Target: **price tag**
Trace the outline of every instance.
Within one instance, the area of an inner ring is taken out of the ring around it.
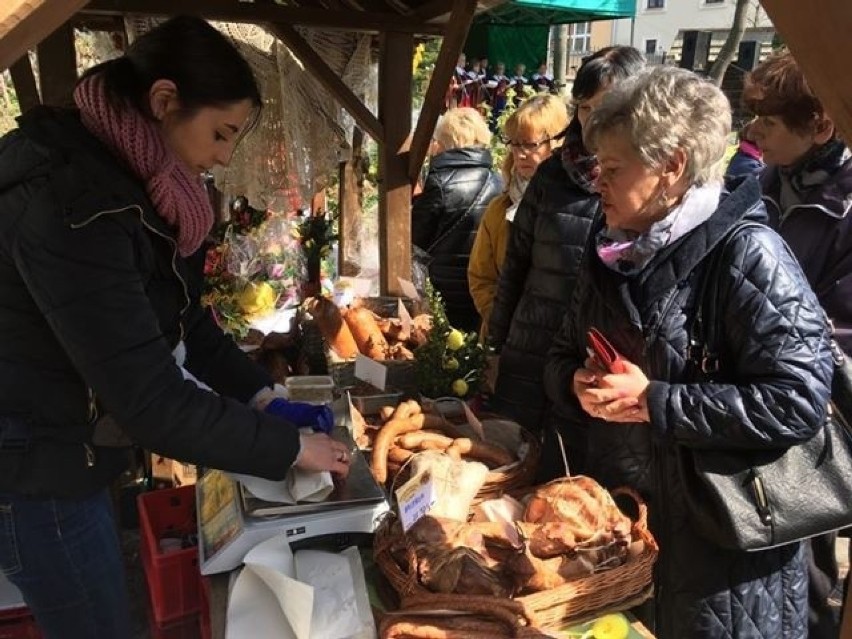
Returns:
[[[420,297],[414,285],[411,281],[398,277],[398,282],[401,290],[404,296],[414,300],[420,300]]]
[[[477,435],[480,440],[484,440],[484,430],[480,421],[469,407],[466,402],[462,402],[463,409],[468,423]]]
[[[400,520],[404,531],[408,531],[418,520],[427,514],[436,501],[436,497],[431,475],[428,471],[424,471],[409,480],[395,492],[397,499]]]
[[[378,362],[359,353],[356,356],[354,373],[355,377],[370,384],[382,391],[385,390],[387,374],[387,370],[386,366]]]

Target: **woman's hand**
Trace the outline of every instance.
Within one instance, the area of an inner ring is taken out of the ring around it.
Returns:
[[[349,472],[351,460],[351,454],[345,444],[341,443],[322,433],[313,433],[309,434],[303,433],[300,437],[301,450],[293,466],[301,470],[314,472],[329,471],[339,478],[345,478]]]
[[[646,400],[646,393],[649,381],[641,369],[630,361],[625,361],[625,372],[618,374],[607,373],[595,365],[594,360],[588,359],[585,364],[587,368],[578,369],[574,377],[574,390],[584,411],[591,416],[608,421],[623,423],[650,422]]]

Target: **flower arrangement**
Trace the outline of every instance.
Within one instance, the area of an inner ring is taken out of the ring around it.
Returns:
[[[485,347],[481,345],[475,332],[465,333],[452,327],[449,323],[441,296],[427,278],[425,294],[432,318],[432,329],[425,344],[416,349],[414,353],[417,381],[421,394],[434,398],[453,396],[468,400],[477,393],[483,378],[487,352]]]
[[[305,260],[307,272],[307,283],[319,287],[322,275],[322,262],[332,257],[332,245],[338,240],[337,223],[337,218],[330,213],[321,213],[306,217],[297,225],[295,235],[299,241]]]
[[[216,243],[207,250],[204,267],[205,283],[202,302],[211,307],[222,328],[240,339],[247,334],[252,321],[270,314],[277,309],[297,305],[299,301],[300,284],[304,277],[304,261],[292,222],[285,217],[250,207],[244,198],[237,198],[231,206],[231,220],[214,231],[213,236]]]

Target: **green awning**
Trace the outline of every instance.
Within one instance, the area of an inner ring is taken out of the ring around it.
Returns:
[[[537,26],[634,17],[636,12],[636,0],[511,0],[482,13],[475,18],[474,24],[498,24],[518,26]]]

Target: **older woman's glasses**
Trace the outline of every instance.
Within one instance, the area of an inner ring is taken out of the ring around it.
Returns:
[[[515,151],[523,151],[528,153],[536,151],[543,145],[555,139],[554,137],[547,138],[537,142],[523,142],[513,141],[505,137],[501,137],[501,141]]]

